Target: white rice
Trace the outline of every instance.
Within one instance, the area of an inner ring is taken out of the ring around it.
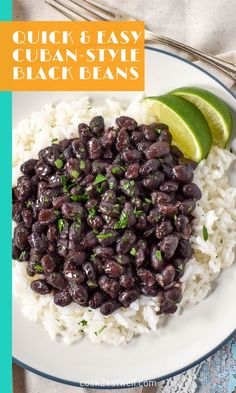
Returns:
[[[201,301],[211,290],[213,282],[222,270],[231,265],[235,259],[236,233],[236,188],[230,185],[227,172],[236,157],[228,151],[213,147],[207,159],[202,161],[195,172],[194,180],[199,186],[203,194],[202,198],[198,203],[195,212],[194,233],[191,239],[194,251],[194,256],[187,264],[185,272],[182,278],[183,286],[183,299],[178,310]],[[74,303],[64,308],[55,305],[51,295],[39,296],[30,289],[31,278],[26,274],[25,263],[13,262],[13,293],[21,300],[23,314],[31,320],[41,322],[52,338],[61,337],[64,342],[69,344],[80,339],[85,335],[93,342],[99,343],[104,342],[117,345],[130,341],[133,336],[151,331],[158,331],[162,317],[155,315],[159,308],[155,298],[142,297],[136,301],[127,309],[120,309],[109,317],[103,316],[100,311],[81,307]],[[78,101],[69,102],[61,102],[56,105],[46,105],[42,110],[21,121],[13,135],[13,185],[20,175],[20,164],[30,158],[37,158],[37,154],[40,149],[50,144],[53,137],[59,140],[76,137],[78,123],[87,122],[95,115],[100,114],[104,116],[107,125],[112,125],[115,118],[122,114],[127,114],[133,117],[140,123],[152,123],[154,119],[145,105],[141,103],[139,96],[126,109],[118,101],[106,99],[103,106],[92,107],[88,96]],[[209,237],[206,242],[203,238],[203,228],[204,224],[208,231]]]

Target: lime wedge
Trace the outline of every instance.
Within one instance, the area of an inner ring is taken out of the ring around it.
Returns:
[[[197,162],[206,157],[210,150],[212,143],[212,136],[207,122],[202,114],[195,105],[179,97],[170,95],[165,95],[157,97],[147,97],[146,99],[151,105],[151,109],[156,115],[160,121],[167,124],[172,135],[174,142],[184,154],[186,156]]]
[[[230,111],[227,105],[220,99],[212,93],[204,89],[195,87],[183,87],[170,92],[170,94],[181,97],[190,102],[194,104],[202,113],[207,121],[210,128],[212,134],[213,142],[220,147],[225,148],[231,136],[232,130],[232,119]]]

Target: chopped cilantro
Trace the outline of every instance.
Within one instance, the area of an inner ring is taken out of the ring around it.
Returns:
[[[80,169],[84,170],[82,169],[84,169],[86,165],[84,160],[80,160]]]
[[[85,320],[81,320],[80,323],[82,326],[87,326],[88,322]]]
[[[60,175],[60,180],[62,185],[65,187],[67,187],[67,182],[66,177],[67,176],[63,175],[61,177]]]
[[[145,200],[144,198],[145,202],[150,203],[152,202],[151,199],[145,198]]]
[[[75,202],[78,202],[79,201],[81,196],[79,195],[74,195],[70,196],[71,200]]]
[[[175,214],[173,218],[174,218],[174,222],[175,221],[177,220],[177,215]]]
[[[57,222],[57,226],[59,231],[59,233],[61,233],[64,227],[64,220],[63,219],[59,219]]]
[[[88,217],[90,218],[94,218],[95,217],[97,212],[96,211],[95,207],[92,207],[88,209],[88,214],[89,212]]]
[[[92,281],[87,281],[87,284],[89,288],[93,289],[98,287],[98,284]]]
[[[126,227],[128,223],[128,213],[123,211],[121,214],[119,219],[114,226],[114,229],[122,229]]]
[[[162,254],[160,250],[157,250],[155,254],[156,254],[156,257],[161,263],[163,260]]]
[[[135,248],[133,246],[130,251],[130,253],[132,256],[136,256],[137,252]]]
[[[26,251],[22,251],[20,254],[19,258],[17,258],[21,261],[23,261],[26,255]]]
[[[32,202],[30,201],[26,201],[25,204],[27,208],[30,208],[32,206]]]
[[[62,160],[60,159],[56,159],[54,162],[55,166],[59,169],[61,169],[62,168],[64,164]]]
[[[34,266],[34,270],[37,272],[42,272],[43,271],[43,267],[39,264],[37,264]]]
[[[160,134],[162,130],[163,129],[157,128],[153,129],[158,133],[159,136]]]
[[[113,175],[114,174],[117,174],[122,173],[120,172],[124,170],[124,168],[120,166],[116,166],[114,167],[113,167],[111,171]]]
[[[54,209],[54,212],[55,216],[58,216],[56,217],[60,216],[60,211],[56,209]]]
[[[95,333],[96,336],[102,333],[107,326],[105,325],[102,327],[97,331]]]
[[[103,182],[107,180],[107,177],[99,173],[98,173],[94,181],[94,184],[98,184]]]
[[[100,239],[104,239],[112,237],[114,235],[111,233],[106,233],[102,234],[102,233],[96,236],[98,237],[96,238]]]
[[[51,141],[51,143],[57,143],[58,142],[58,138],[53,138]],[[52,128],[52,125],[51,126]],[[54,126],[55,126],[55,125],[54,124]]]
[[[135,207],[134,213],[136,217],[138,217],[143,214],[143,210],[136,210],[136,209]]]
[[[123,188],[127,190],[134,186],[135,183],[134,180],[124,180],[123,184]]]
[[[203,238],[206,242],[207,241],[209,236],[208,235],[208,231],[205,225],[203,227]]]
[[[77,179],[79,176],[79,172],[75,170],[72,170],[71,172],[71,176],[75,179]]]

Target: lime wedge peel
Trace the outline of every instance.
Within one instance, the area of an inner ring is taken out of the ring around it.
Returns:
[[[183,87],[170,92],[169,94],[180,97],[194,104],[202,113],[207,121],[212,134],[213,142],[217,145],[222,148],[226,147],[230,139],[232,132],[232,118],[231,113],[227,105],[220,99],[212,93],[204,89],[196,87]]]
[[[160,120],[168,125],[173,138],[174,142],[184,154],[186,156],[197,162],[206,157],[209,152],[212,145],[212,136],[208,124],[203,115],[196,106],[180,97],[169,95],[163,95],[165,96],[153,97],[147,97],[145,100],[152,106],[152,110]]]

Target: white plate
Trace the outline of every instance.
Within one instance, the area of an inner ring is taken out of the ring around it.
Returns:
[[[52,341],[44,330],[42,326],[28,321],[20,312],[20,305],[14,300],[13,313],[14,318],[13,329],[13,355],[17,363],[39,374],[58,381],[78,386],[93,385],[100,386],[138,384],[143,381],[154,379],[158,379],[175,374],[191,366],[203,358],[209,355],[235,331],[236,325],[236,309],[235,305],[236,291],[236,264],[220,275],[213,293],[200,304],[184,312],[179,316],[171,318],[165,327],[161,329],[160,335],[150,333],[134,339],[130,344],[119,347],[115,347],[103,344],[93,344],[86,339],[74,345],[68,346],[58,341]],[[235,98],[223,85],[202,70],[179,58],[164,52],[149,48],[146,52],[146,94],[151,95],[158,95],[180,86],[194,85],[208,89],[219,96],[235,110]],[[73,98],[82,96],[86,93],[68,92],[35,92],[25,93],[13,94],[13,122],[17,123],[21,119],[29,114],[34,110],[38,110],[45,104],[53,100],[69,100]],[[127,101],[138,93],[109,93],[90,93],[95,100],[110,96],[115,96]]]

